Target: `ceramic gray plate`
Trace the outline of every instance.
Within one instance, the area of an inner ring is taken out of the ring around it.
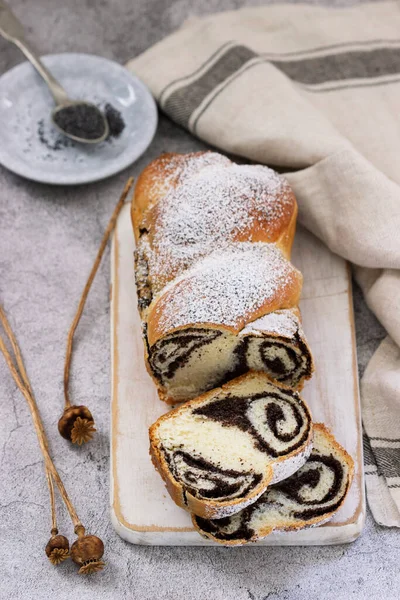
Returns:
[[[56,131],[52,125],[50,116],[54,103],[47,86],[29,63],[25,62],[5,73],[0,79],[0,163],[10,170],[29,179],[46,183],[68,185],[88,183],[111,176],[127,167],[145,151],[154,136],[157,124],[157,110],[154,100],[146,86],[138,79],[117,63],[94,55],[67,53],[42,57],[43,61],[65,88],[71,98],[88,100],[102,107],[109,103],[120,112],[125,122],[125,128],[119,137],[110,138],[98,145],[84,145],[70,141]]]

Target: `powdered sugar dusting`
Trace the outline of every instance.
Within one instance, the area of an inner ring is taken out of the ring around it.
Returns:
[[[220,154],[213,152],[199,152],[184,155],[180,154],[167,154],[162,156],[156,161],[152,163],[150,197],[154,194],[157,199],[161,196],[168,193],[172,189],[197,173],[205,167],[212,165],[218,165],[222,168],[232,164],[228,158]]]
[[[268,333],[283,337],[293,338],[298,333],[301,337],[304,335],[300,321],[296,313],[298,311],[291,309],[287,309],[283,310],[277,311],[268,314],[246,325],[246,327],[239,333],[242,335],[246,335],[250,334],[257,335],[257,334],[262,335]]]
[[[222,249],[235,241],[258,241],[261,237],[273,242],[289,222],[293,212],[295,201],[289,185],[281,176],[267,167],[259,165],[237,165],[215,153],[205,153],[189,160],[179,175],[180,183],[166,194],[146,217],[145,224],[149,233],[150,244],[146,252],[150,275],[154,285],[154,293],[158,292],[165,283],[195,262],[199,257],[204,256],[217,247]]]
[[[235,327],[240,327],[262,307],[278,298],[283,298],[288,289],[296,288],[300,292],[302,278],[300,274],[274,244],[242,242],[235,243],[223,250],[219,250],[198,261],[195,265],[167,286],[153,309],[158,318],[158,330],[162,335],[177,327],[193,324],[211,323]],[[277,309],[282,308],[278,303]]]

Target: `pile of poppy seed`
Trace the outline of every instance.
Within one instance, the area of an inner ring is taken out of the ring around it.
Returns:
[[[104,130],[103,121],[96,111],[91,110],[90,106],[82,105],[72,105],[56,114],[56,121],[59,127],[70,134],[86,139],[96,139],[102,136]],[[116,108],[109,103],[104,106],[104,114],[108,123],[109,129],[109,134],[107,140],[119,137],[125,127],[125,123],[121,114]],[[56,137],[51,140],[46,136],[44,119],[39,119],[38,124],[37,131],[40,142],[46,146],[48,150],[60,150],[74,145],[73,141],[60,133]]]

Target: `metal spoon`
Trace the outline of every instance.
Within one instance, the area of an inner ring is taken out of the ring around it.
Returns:
[[[25,40],[25,36],[23,27],[7,5],[1,0],[0,1],[0,35],[9,41],[17,45],[27,58],[40,74],[48,86],[57,106],[52,111],[52,120],[56,128],[69,138],[82,143],[93,144],[104,141],[109,136],[109,126],[107,120],[98,107],[91,103],[81,100],[71,100],[64,89],[48,70],[37,55],[28,44]],[[88,108],[91,112],[92,116],[100,122],[103,126],[103,132],[100,137],[92,138],[84,138],[67,131],[60,125],[59,119],[63,110],[70,112],[72,106],[82,106],[81,112]]]

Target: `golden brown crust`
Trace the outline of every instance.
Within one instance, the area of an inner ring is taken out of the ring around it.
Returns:
[[[282,251],[285,256],[289,259],[295,232],[298,209],[296,200],[293,191],[286,185],[282,190],[275,193],[275,200],[278,205],[282,205],[281,213],[279,218],[271,219],[266,210],[261,216],[254,205],[248,212],[250,226],[243,229],[238,228],[232,235],[231,242],[254,242],[275,243]],[[148,177],[149,181],[146,185],[140,184],[139,192],[135,192],[135,196],[132,205],[132,212],[136,226],[140,217],[140,225],[146,229],[148,233],[147,239],[151,247],[156,251],[158,250],[154,245],[154,234],[160,226],[162,219],[162,203],[159,202],[168,190],[175,189],[180,181],[180,173],[174,174],[165,175],[168,185],[161,183],[150,183],[154,178],[153,170],[161,171],[164,178],[164,172],[168,173],[165,167],[155,166]],[[172,268],[166,277],[164,272],[161,285],[165,285],[177,275]],[[144,186],[148,191],[148,201],[146,209],[135,210],[134,206],[143,207],[144,203]],[[174,162],[181,155],[169,155]],[[190,156],[201,156],[206,153],[198,153]]]
[[[246,313],[239,316],[234,324],[230,325],[221,323],[204,322],[200,321],[194,324],[199,327],[206,327],[210,329],[215,329],[231,331],[234,333],[238,333],[243,329],[245,325],[267,314],[278,310],[291,308],[299,303],[302,285],[302,274],[298,271],[293,271],[290,275],[285,285],[276,291],[275,296],[265,296],[263,302]],[[194,325],[190,320],[183,324],[177,327],[166,327],[165,315],[176,298],[182,297],[190,284],[189,278],[178,281],[178,282],[167,289],[152,305],[148,313],[148,326],[147,335],[150,346],[156,343],[160,338],[179,330]],[[223,296],[220,301],[224,301]]]
[[[197,152],[188,154],[164,153],[147,165],[138,178],[136,182],[134,196],[131,206],[131,215],[136,241],[138,240],[140,227],[142,223],[144,216],[170,189],[175,187],[178,183],[184,167],[185,163],[189,159],[195,158],[206,153],[204,152]]]
[[[131,206],[131,215],[136,241],[139,239],[139,231],[143,218],[145,212],[165,194],[167,190],[164,184],[165,178],[172,169],[171,164],[172,153],[165,153],[150,163],[141,173],[137,179],[135,187],[134,196]],[[159,178],[159,172],[163,174]]]
[[[182,508],[186,508],[184,499],[182,486],[171,477],[169,476],[168,467],[164,457],[160,451],[159,446],[153,441],[155,437],[154,428],[156,424],[154,424],[149,428],[150,446],[150,455],[154,466],[164,481],[168,491],[171,497],[176,504]]]
[[[271,383],[284,390],[293,391],[289,387],[274,381],[264,373],[249,372],[228,382],[220,387],[205,393],[183,404],[163,415],[149,428],[150,450],[150,456],[155,467],[164,481],[171,497],[177,505],[200,517],[207,519],[220,518],[233,514],[255,501],[265,490],[273,478],[275,468],[284,461],[294,459],[306,451],[312,442],[313,428],[311,421],[311,415],[306,404],[303,404],[307,410],[310,421],[310,428],[307,439],[301,447],[282,457],[278,457],[266,470],[264,477],[254,490],[244,498],[221,502],[209,499],[207,501],[197,498],[188,492],[184,492],[183,486],[173,478],[170,468],[160,447],[160,443],[157,433],[159,426],[163,421],[197,406],[225,391],[227,392],[242,382],[254,377],[263,380],[267,383]]]
[[[292,247],[296,231],[296,227],[298,212],[298,204],[293,193],[293,210],[290,218],[285,229],[282,227],[279,237],[275,241],[276,245],[280,248],[288,260],[290,259]]]
[[[131,216],[136,242],[138,242],[141,230],[145,229],[147,233],[147,241],[156,253],[158,248],[153,245],[155,232],[160,226],[160,212],[162,208],[160,201],[168,192],[176,188],[185,178],[185,167],[191,164],[193,170],[197,162],[203,157],[209,157],[212,163],[212,156],[218,156],[227,162],[222,165],[233,164],[226,158],[211,152],[198,152],[185,155],[170,153],[164,154],[150,163],[139,176],[135,188],[134,198],[131,205]],[[289,259],[295,232],[298,209],[296,199],[290,187],[287,183],[283,188],[275,193],[275,201],[281,208],[279,218],[272,218],[266,211],[260,215],[253,205],[253,211],[249,210],[249,221],[251,225],[243,230],[239,228],[232,237],[231,242],[254,242],[275,243],[282,251],[285,256]],[[170,281],[178,274],[176,265],[170,265],[169,269],[164,267],[162,271],[153,275],[153,287],[160,289]]]
[[[259,530],[256,535],[249,539],[222,540],[214,536],[210,533],[204,534],[198,525],[195,513],[192,514],[192,522],[195,528],[203,537],[214,541],[220,545],[229,546],[234,546],[243,545],[261,540],[275,531],[279,531],[290,532],[317,526],[331,519],[338,511],[342,507],[344,503],[351,485],[354,473],[354,462],[352,458],[344,448],[337,441],[328,427],[322,423],[313,423],[314,432],[318,431],[323,432],[337,452],[346,463],[349,469],[348,484],[346,492],[340,504],[332,512],[326,512],[323,516],[318,516],[306,521],[299,521],[295,524],[289,525],[284,520],[271,527],[267,527]]]

